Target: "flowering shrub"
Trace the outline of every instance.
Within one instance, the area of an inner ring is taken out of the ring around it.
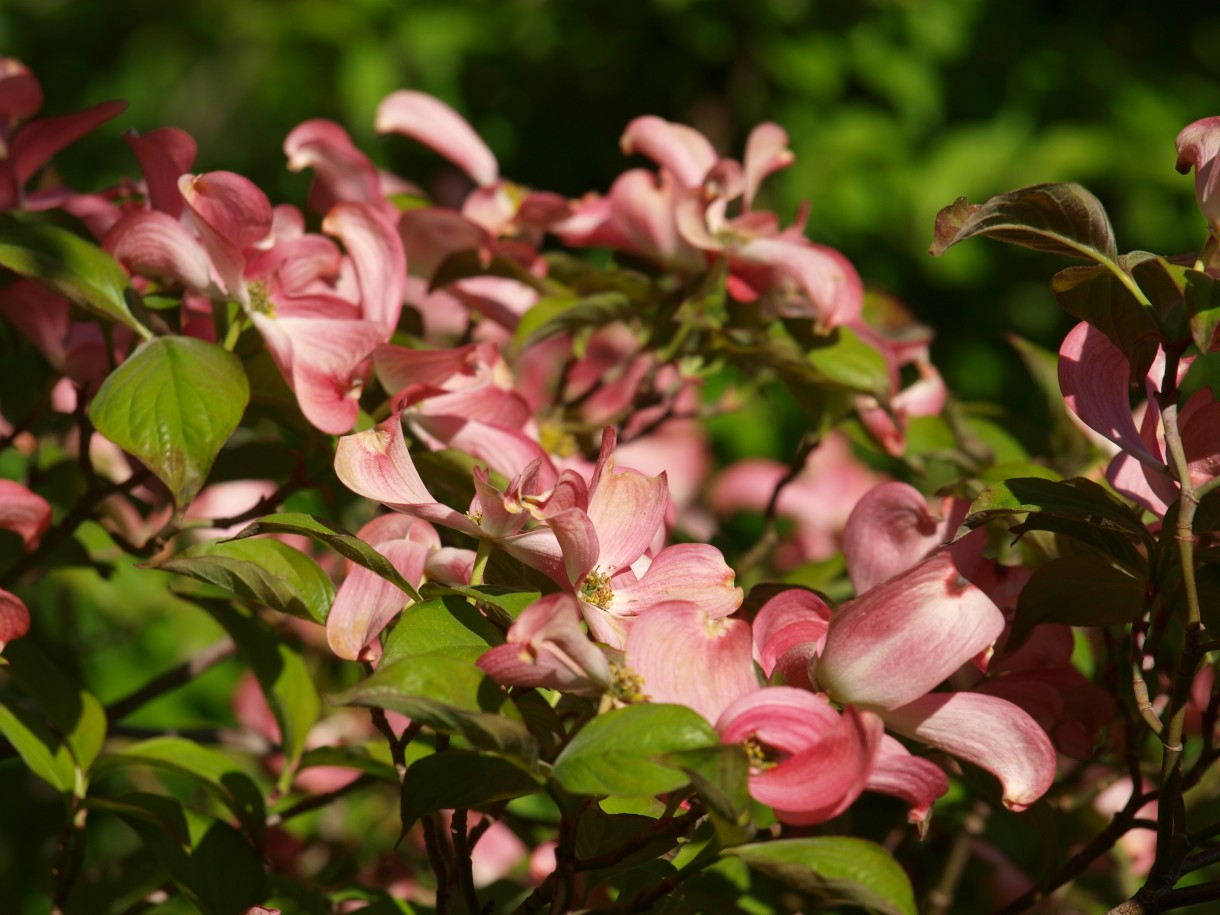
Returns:
[[[406,178],[382,172],[337,123],[307,120],[284,140],[288,168],[313,172],[307,214],[229,171],[194,174],[195,141],[173,127],[127,137],[139,177],[87,193],[58,185],[46,162],[123,106],[40,120],[37,78],[11,59],[0,68],[0,302],[7,354],[29,377],[0,403],[0,526],[12,533],[0,572],[0,726],[13,782],[40,781],[63,802],[38,887],[54,912],[204,911],[798,911],[822,899],[888,913],[945,912],[958,900],[1015,913],[1039,903],[1156,912],[1220,897],[1220,880],[1178,885],[1215,862],[1217,709],[1212,667],[1220,457],[1216,185],[1220,118],[1194,123],[1178,137],[1179,167],[1193,170],[1209,233],[1198,256],[1120,255],[1103,207],[1081,186],[1048,184],[942,210],[935,223],[934,255],[978,234],[1087,262],[1054,275],[1054,296],[1080,322],[1054,357],[1018,341],[1056,423],[1043,451],[1030,453],[985,409],[953,402],[929,356],[932,337],[893,297],[865,285],[847,258],[759,205],[762,182],[795,158],[778,124],[756,126],[740,161],[723,157],[694,129],[645,115],[626,126],[622,151],[651,161],[578,200],[514,184],[460,114],[418,91],[384,99],[375,125],[430,147],[469,179],[463,197],[433,199]],[[55,657],[51,583],[75,568],[152,581],[185,613],[207,616],[223,635],[164,672],[136,671],[129,693],[102,700],[82,658]],[[788,466],[757,457],[727,466],[707,433],[782,397],[802,411],[808,431]],[[236,656],[243,673],[231,691],[230,721],[149,729],[128,719]],[[762,515],[749,543],[732,533],[740,513]]]

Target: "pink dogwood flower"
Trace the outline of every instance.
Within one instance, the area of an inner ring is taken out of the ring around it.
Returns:
[[[523,472],[532,462],[540,461],[540,484],[548,488],[557,478],[550,458],[537,441],[526,433],[534,428],[530,408],[513,389],[513,377],[494,344],[484,342],[448,350],[414,350],[387,344],[375,350],[374,367],[382,387],[393,396],[394,403],[414,437],[433,450],[450,447],[460,449],[488,467],[512,478]]]
[[[811,825],[827,821],[845,811],[865,789],[883,740],[884,725],[878,715],[850,708],[839,714],[824,697],[791,687],[777,686],[748,693],[727,707],[715,725],[724,743],[744,743],[753,760],[748,784],[751,797],[772,807],[780,821],[794,825]]]
[[[666,475],[650,477],[631,469],[616,470],[614,455],[617,439],[612,428],[603,431],[601,453],[588,485],[571,471],[561,476],[551,499],[539,505],[536,514],[551,528],[562,550],[564,579],[557,579],[574,590],[593,637],[615,648],[624,648],[630,623],[648,608],[664,601],[687,601],[699,604],[712,620],[728,616],[741,604],[742,590],[733,586],[734,575],[718,550],[707,544],[680,544],[667,547],[650,560],[641,561],[664,520],[667,501]]]
[[[1200,209],[1206,218],[1212,233],[1220,234],[1220,117],[1209,117],[1190,124],[1180,132],[1176,140],[1177,158],[1176,166],[1179,173],[1186,174],[1193,168],[1195,172],[1196,195]]]
[[[52,509],[45,499],[18,483],[0,478],[0,529],[12,531],[20,537],[27,552],[34,551],[51,524]],[[27,634],[30,624],[30,617],[28,609],[20,597],[0,588],[0,652],[7,643]]]
[[[580,625],[581,617],[577,600],[568,594],[553,594],[545,597],[524,610],[507,632],[507,643],[492,648],[479,659],[478,666],[501,685],[551,688],[578,695],[600,695],[610,687],[612,678],[611,666],[604,652],[594,645]]]
[[[381,503],[392,509],[466,534],[480,540],[491,540],[515,557],[559,580],[563,580],[563,556],[554,532],[545,527],[522,530],[531,516],[524,510],[524,500],[542,494],[537,482],[541,462],[534,463],[512,481],[506,494],[490,486],[485,473],[475,472],[476,496],[468,512],[460,512],[439,502],[428,490],[411,459],[403,432],[401,414],[393,414],[388,420],[366,431],[342,437],[336,450],[335,469],[340,480],[352,491]]]
[[[1055,753],[1046,733],[1025,711],[1003,699],[974,692],[931,692],[957,669],[992,645],[1004,629],[1004,616],[991,600],[965,578],[949,551],[940,551],[838,608],[831,616],[824,647],[811,667],[812,680],[836,702],[873,710],[883,718],[888,728],[981,766],[996,775],[1003,785],[1004,804],[1014,810],[1024,809],[1046,791],[1054,777]]]
[[[226,171],[182,176],[177,183],[198,236],[197,242],[177,220],[159,211],[129,215],[112,230],[105,244],[129,270],[173,279],[210,297],[225,296],[238,303],[259,330],[307,419],[322,431],[341,434],[355,423],[364,363],[377,345],[390,338],[402,307],[405,260],[396,232],[383,215],[365,204],[341,203],[330,211],[322,227],[345,244],[346,257],[329,238],[302,233],[300,215],[285,209],[274,210],[264,194],[247,179]]]
[[[1106,474],[1114,488],[1158,515],[1163,515],[1168,505],[1178,498],[1178,486],[1167,470],[1157,397],[1163,384],[1164,360],[1160,354],[1144,380],[1148,399],[1141,424],[1137,426],[1130,407],[1128,388],[1130,362],[1120,349],[1092,325],[1082,322],[1067,335],[1060,349],[1059,383],[1068,407],[1084,423],[1122,449],[1109,463]],[[1193,481],[1196,486],[1220,474],[1220,403],[1216,403],[1207,389],[1197,392],[1179,409],[1178,420],[1183,445]],[[1184,375],[1190,360],[1183,360],[1178,375]]]
[[[387,625],[411,600],[393,584],[375,573],[348,561],[345,578],[337,593],[326,624],[328,644],[337,656],[354,660],[376,660],[380,655],[381,647],[377,637]],[[427,558],[441,546],[437,532],[426,522],[399,513],[378,517],[361,528],[357,535],[383,554],[408,582],[418,587],[424,577]]]
[[[693,709],[713,724],[735,700],[760,688],[754,671],[750,625],[743,620],[714,616],[695,603],[666,601],[647,608],[634,619],[628,632],[625,648],[625,660],[628,668],[642,678],[641,690],[653,702],[681,704]],[[682,655],[682,664],[673,663],[676,655]]]
[[[24,189],[32,177],[59,151],[125,110],[127,103],[122,101],[105,102],[84,111],[66,115],[29,120],[42,106],[43,97],[39,81],[28,68],[12,58],[0,57],[0,211],[25,208],[42,209],[36,197],[28,198]]]

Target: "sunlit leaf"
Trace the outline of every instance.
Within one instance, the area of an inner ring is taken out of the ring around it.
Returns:
[[[217,345],[189,337],[159,337],[143,344],[105,380],[91,405],[90,416],[99,433],[146,464],[169,488],[179,509],[186,507],[204,484],[216,455],[240,422],[249,398],[249,387],[240,360]]]
[[[263,534],[276,533],[301,534],[312,538],[328,546],[348,559],[389,581],[417,602],[423,601],[414,586],[407,582],[387,558],[370,545],[344,529],[322,518],[302,513],[278,513],[263,517],[251,523],[230,539],[234,541]]]
[[[261,539],[237,541],[211,541],[195,545],[159,563],[156,567],[212,584],[282,612],[324,625],[336,595],[333,583],[313,558],[278,540]]]
[[[467,601],[458,597],[432,599],[408,607],[385,642],[380,664],[387,665],[410,656],[435,653],[471,662],[476,660],[492,646],[503,643],[503,634]]]
[[[552,775],[569,793],[592,795],[651,795],[674,790],[687,784],[691,779],[678,762],[667,762],[668,754],[714,746],[719,743],[715,730],[701,716],[684,706],[647,703],[629,706],[600,715],[583,728],[556,759]]]
[[[751,868],[804,892],[815,894],[833,904],[848,904],[886,915],[917,915],[911,881],[887,850],[864,839],[834,836],[788,839],[738,846],[725,853],[740,858]]]
[[[532,760],[537,755],[537,744],[520,719],[519,714],[496,684],[471,663],[437,654],[410,657],[382,666],[371,676],[331,699],[334,704],[379,707],[401,713],[424,725],[445,733],[459,734],[476,746]]]
[[[152,335],[132,314],[125,298],[131,286],[128,275],[112,257],[95,244],[59,226],[0,215],[0,266],[35,280],[97,316],[130,328],[146,339]]]

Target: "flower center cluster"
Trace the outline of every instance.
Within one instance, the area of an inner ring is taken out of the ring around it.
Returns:
[[[247,285],[247,289],[250,300],[250,307],[253,312],[274,316],[275,310],[275,305],[270,299],[268,286],[262,280],[252,280]]]
[[[539,436],[540,444],[544,451],[557,457],[563,458],[571,456],[580,450],[578,443],[574,435],[555,423],[548,422],[541,425],[539,429]]]
[[[603,610],[609,610],[613,597],[613,591],[610,581],[610,576],[603,572],[598,567],[589,572],[581,586],[581,596],[583,600]]]
[[[644,682],[643,677],[628,667],[610,662],[611,677],[609,691],[612,697],[617,700],[628,704],[647,700],[649,697],[643,693]]]
[[[783,756],[781,752],[759,740],[756,736],[750,736],[743,741],[742,745],[746,752],[750,768],[754,770],[763,770],[771,768],[782,761]]]

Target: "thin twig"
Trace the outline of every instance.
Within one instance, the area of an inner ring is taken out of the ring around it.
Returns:
[[[55,869],[55,891],[50,910],[51,915],[63,915],[73,888],[80,873],[84,858],[85,826],[88,809],[80,805],[80,799],[74,795],[68,822],[60,836],[58,862]]]
[[[326,806],[345,795],[379,782],[377,777],[367,774],[363,774],[348,784],[324,794],[314,795],[305,798],[281,812],[269,815],[266,821],[267,826],[277,826],[289,820],[298,816]]]
[[[237,654],[237,647],[233,640],[226,637],[205,648],[190,660],[168,671],[131,693],[107,706],[106,712],[109,722],[119,722],[150,701],[192,681],[207,671]]]
[[[753,569],[775,545],[777,538],[775,523],[780,495],[784,489],[798,477],[804,469],[809,457],[821,442],[816,436],[810,434],[803,437],[783,477],[776,483],[764,512],[764,532],[755,545],[742,558],[738,564],[738,572],[740,576]]]
[[[436,876],[437,883],[435,908],[438,915],[445,915],[449,910],[449,874],[442,846],[444,841],[440,835],[439,818],[436,813],[428,813],[422,819],[425,843],[429,861]]]
[[[935,888],[928,895],[927,915],[942,915],[951,911],[958,886],[970,857],[971,842],[984,832],[991,810],[987,804],[977,800],[964,817],[960,828],[956,834],[945,862],[941,877]]]
[[[457,880],[463,895],[468,911],[473,914],[479,912],[481,907],[473,879],[473,872],[470,846],[468,840],[468,809],[458,808],[453,811],[450,828],[450,833],[455,855],[456,871]]]

